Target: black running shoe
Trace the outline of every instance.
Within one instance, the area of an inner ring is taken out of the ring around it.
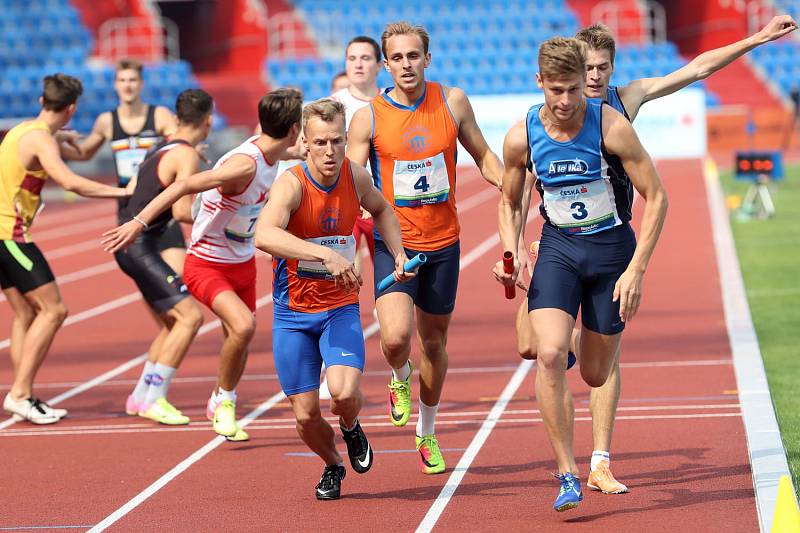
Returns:
[[[362,429],[358,421],[352,430],[348,431],[340,427],[342,431],[343,438],[346,444],[351,465],[355,472],[362,474],[370,470],[373,460],[373,452],[365,434]]]
[[[339,465],[325,466],[323,474],[316,488],[316,498],[319,500],[335,500],[340,498],[341,482],[344,478],[346,474],[345,468]]]

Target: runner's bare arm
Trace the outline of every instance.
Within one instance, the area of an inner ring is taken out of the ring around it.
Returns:
[[[627,174],[637,191],[646,202],[634,255],[628,267],[617,282],[614,293],[614,300],[620,299],[620,318],[624,321],[631,319],[637,313],[641,297],[643,277],[661,232],[668,208],[667,196],[650,156],[642,146],[631,124],[619,113],[608,105],[604,105],[602,112],[602,134],[606,149],[619,157]]]
[[[186,179],[198,171],[200,157],[196,150],[189,146],[180,146],[167,152],[159,163],[159,179],[164,186],[170,186],[174,181]],[[172,215],[175,220],[189,224],[193,222],[191,211],[192,207],[193,196],[189,194],[181,197],[172,205]]]
[[[276,180],[270,192],[270,197],[257,222],[255,237],[255,244],[257,248],[275,257],[322,262],[338,283],[342,283],[346,288],[358,287],[362,284],[360,276],[355,273],[352,263],[331,249],[302,239],[290,233],[286,229],[292,214],[300,205],[302,197],[302,187],[298,180],[292,173],[287,171]]]
[[[74,130],[60,130],[54,133],[54,137],[59,146],[62,159],[66,161],[73,160],[80,160],[82,156],[79,145],[81,134]]]
[[[177,119],[169,109],[163,106],[157,106],[154,113],[154,117],[155,127],[158,134],[163,137],[166,137],[174,133],[177,129]]]
[[[469,100],[464,91],[457,87],[445,88],[447,102],[458,124],[458,139],[475,161],[485,180],[498,188],[502,188],[503,165],[499,158],[489,147],[477,123],[473,109]]]
[[[361,206],[374,218],[376,228],[395,259],[395,273],[399,281],[404,281],[413,277],[414,273],[407,273],[403,272],[403,266],[408,260],[402,242],[402,236],[399,224],[392,208],[378,189],[374,187],[371,176],[365,168],[352,164],[355,182],[360,199]]]
[[[294,146],[287,148],[280,158],[282,160],[304,160],[306,156],[306,151],[304,143],[302,141],[302,136],[298,136],[297,140]]]
[[[52,179],[65,189],[81,196],[95,198],[117,198],[129,196],[132,190],[111,186],[96,182],[76,174],[61,159],[59,146],[53,136],[42,130],[34,130],[25,134],[21,140],[21,150],[34,155],[38,160],[42,167]]]
[[[129,246],[138,236],[158,215],[171,206],[183,196],[204,191],[217,187],[244,186],[255,175],[256,165],[252,158],[242,154],[236,154],[217,168],[194,174],[185,179],[176,180],[155,198],[130,221],[104,233],[102,242],[106,251],[111,253]]]
[[[788,15],[775,16],[763,29],[749,37],[726,46],[711,50],[700,54],[686,65],[662,77],[637,79],[620,89],[620,97],[632,121],[637,116],[640,106],[645,102],[671,94],[696,81],[704,79],[726,66],[751,50],[763,44],[780,38],[797,29],[797,23]]]
[[[504,142],[503,152],[505,167],[503,179],[502,195],[498,207],[498,224],[501,242],[505,251],[512,251],[515,255],[515,270],[513,274],[506,274],[503,269],[502,261],[498,261],[494,270],[496,279],[505,285],[511,285],[515,283],[519,267],[519,261],[517,255],[521,224],[523,188],[526,180],[526,168],[527,138],[524,121],[513,126],[506,136]]]
[[[347,134],[347,148],[346,150],[347,158],[356,164],[365,167],[368,161],[372,131],[372,123],[373,119],[371,106],[366,106],[356,112],[351,120]]]
[[[97,152],[107,140],[111,138],[112,130],[112,117],[110,112],[104,112],[98,116],[89,135],[78,143],[75,157],[69,157],[68,159],[83,161],[87,161],[93,158]]]

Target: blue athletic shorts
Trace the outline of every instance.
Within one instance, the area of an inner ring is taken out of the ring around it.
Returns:
[[[550,224],[546,222],[543,226],[538,255],[528,296],[528,309],[558,308],[576,317],[580,306],[583,326],[594,332],[606,335],[614,335],[624,330],[625,324],[619,319],[619,302],[612,301],[614,286],[631,261],[636,245],[635,234],[628,223],[598,233],[586,235],[566,235]]]
[[[427,313],[438,315],[444,315],[451,314],[454,310],[458,283],[460,259],[460,242],[458,241],[442,249],[430,252],[424,252],[427,257],[427,262],[420,267],[415,278],[407,282],[397,283],[379,295],[377,289],[379,282],[394,271],[395,267],[394,258],[382,240],[376,239],[375,248],[374,268],[375,288],[376,297],[393,292],[402,292],[410,295],[415,305]],[[405,247],[406,254],[409,259],[421,252],[419,252]]]
[[[305,313],[292,310],[282,304],[275,303],[273,323],[273,352],[276,369],[281,387],[287,396],[303,393],[319,388],[321,367],[324,361],[326,367],[341,365],[357,368],[363,372],[365,360],[365,347],[358,304],[351,304],[317,313]]]

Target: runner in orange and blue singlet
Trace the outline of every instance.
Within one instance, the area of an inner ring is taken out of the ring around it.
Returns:
[[[400,228],[391,208],[371,182],[369,172],[345,159],[345,107],[334,99],[323,99],[307,105],[303,113],[303,129],[307,153],[306,162],[291,168],[277,180],[256,231],[256,246],[274,256],[274,287],[273,352],[279,381],[293,408],[300,436],[325,463],[325,469],[316,489],[316,498],[322,500],[339,499],[345,469],[335,445],[333,429],[320,414],[318,390],[321,367],[324,361],[331,398],[331,412],[337,415],[352,468],[359,474],[371,469],[373,453],[357,418],[363,402],[359,384],[364,365],[364,343],[358,301],[361,279],[353,264],[356,246],[351,230],[362,207],[371,213],[388,249],[392,250],[395,276],[401,281],[412,277],[403,273],[402,268],[407,259],[403,251]]]
[[[348,133],[348,157],[357,164],[371,163],[374,182],[394,210],[400,223],[407,256],[423,251],[428,259],[414,280],[377,294],[377,283],[392,270],[393,262],[383,242],[376,239],[375,272],[378,317],[381,328],[381,346],[394,374],[389,385],[389,416],[394,426],[405,426],[410,416],[410,377],[413,367],[409,359],[415,313],[424,363],[420,365],[420,416],[416,431],[416,443],[423,473],[442,473],[446,468],[434,432],[435,418],[447,369],[446,339],[451,315],[454,309],[459,271],[459,225],[456,208],[456,165],[458,140],[466,148],[486,180],[495,186],[500,184],[503,164],[489,148],[478,126],[470,103],[462,90],[425,80],[424,71],[430,65],[429,36],[424,28],[403,23],[391,23],[382,34],[384,61],[396,85],[387,89],[353,117]]]

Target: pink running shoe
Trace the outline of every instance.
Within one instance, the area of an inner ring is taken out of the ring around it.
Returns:
[[[207,409],[206,413],[208,420],[213,422],[214,418],[214,414],[216,409],[220,402],[217,400],[217,396],[213,391],[207,403]]]
[[[127,415],[134,416],[138,416],[139,412],[143,412],[140,404],[136,403],[133,395],[130,395],[127,397],[125,409]]]

